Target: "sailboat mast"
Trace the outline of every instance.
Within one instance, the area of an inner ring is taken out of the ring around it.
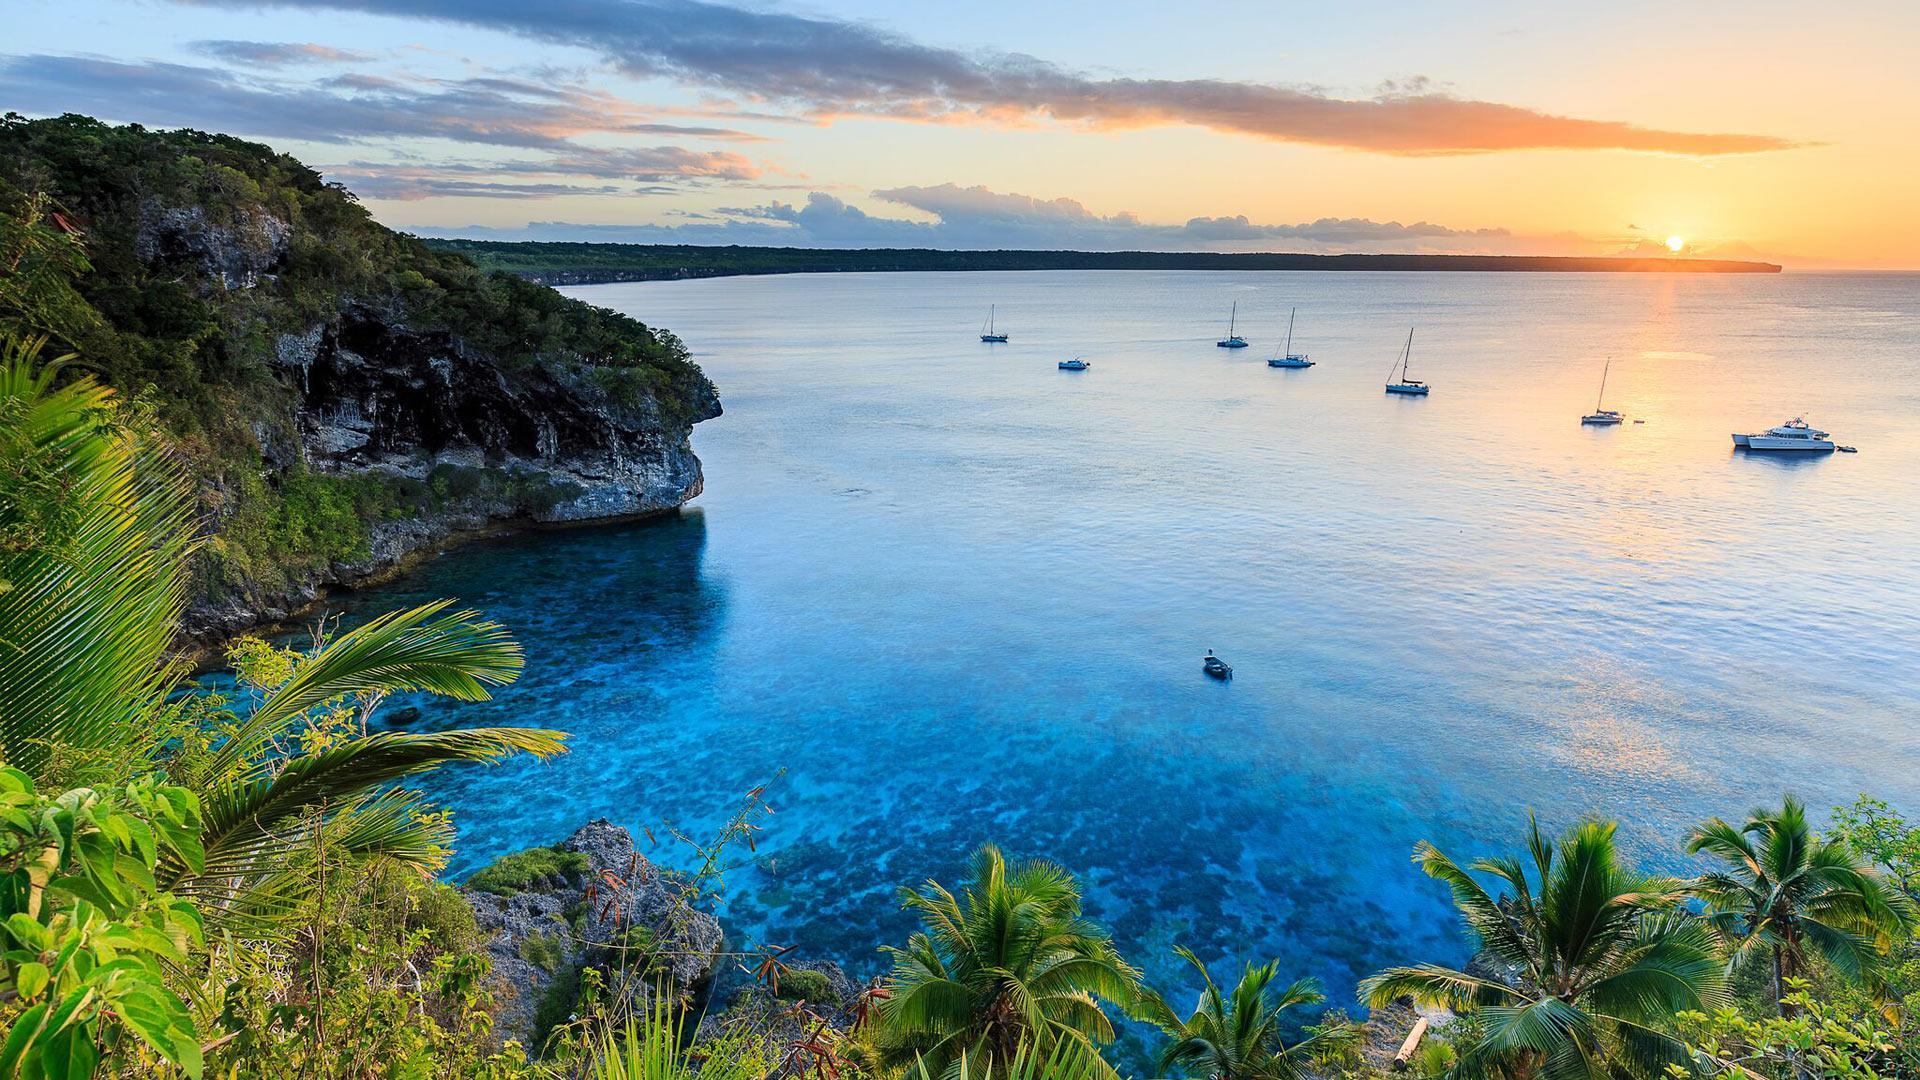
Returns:
[[[1599,413],[1604,400],[1604,392],[1610,366],[1610,359],[1609,357],[1603,369],[1603,378],[1600,387],[1599,395],[1596,400],[1596,413]]]
[[[1414,329],[1410,328],[1408,339],[1403,351],[1402,374],[1402,382],[1406,381],[1408,372],[1410,367],[1410,356],[1411,344],[1413,337]]]
[[[1291,337],[1295,316],[1297,313],[1297,307],[1290,311],[1289,324],[1284,352],[1284,355],[1291,356]]]
[[[1228,340],[1232,340],[1234,332],[1237,316],[1237,300],[1230,310],[1230,319]]]

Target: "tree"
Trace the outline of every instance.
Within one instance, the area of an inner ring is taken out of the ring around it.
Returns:
[[[1694,829],[1686,850],[1714,855],[1726,868],[1705,873],[1693,882],[1689,890],[1706,904],[1712,925],[1726,938],[1732,951],[1730,966],[1764,955],[1770,962],[1774,996],[1783,1017],[1794,1007],[1787,999],[1787,982],[1806,973],[1809,959],[1817,958],[1851,981],[1869,980],[1888,948],[1913,932],[1916,914],[1912,898],[1890,886],[1874,868],[1856,856],[1843,840],[1817,837],[1809,827],[1804,806],[1788,795],[1779,810],[1756,808],[1739,828],[1716,817]]]
[[[123,1027],[169,1061],[195,1071],[201,1056],[195,1026],[161,976],[188,977],[205,958],[201,933],[242,930],[269,943],[292,934],[308,901],[324,895],[326,869],[377,859],[431,869],[444,860],[452,826],[396,782],[449,761],[490,761],[514,752],[557,753],[563,736],[531,728],[489,728],[431,733],[367,733],[367,718],[385,693],[418,689],[474,700],[518,675],[521,654],[501,628],[442,602],[387,616],[317,644],[311,654],[269,649],[279,668],[243,715],[185,689],[183,666],[167,657],[197,536],[190,490],[134,408],[87,377],[62,384],[57,364],[38,365],[41,342],[0,339],[0,756],[8,766],[0,780],[0,1004],[26,1002],[0,1055],[24,1075],[90,1076],[102,1049],[115,1053]]]
[[[1027,1051],[1050,1055],[1062,1043],[1079,1044],[1091,1050],[1112,1041],[1115,1029],[1100,1004],[1126,1005],[1136,997],[1139,975],[1118,953],[1105,933],[1081,917],[1081,894],[1071,875],[1057,865],[1037,860],[1009,868],[998,848],[988,844],[974,854],[971,880],[958,899],[935,880],[903,896],[904,907],[919,912],[926,930],[913,934],[905,948],[889,948],[895,964],[877,1013],[883,1048],[896,1063],[920,1061],[936,1076],[965,1056],[977,1067],[999,1073]]]
[[[1427,842],[1416,846],[1414,858],[1426,873],[1448,885],[1464,923],[1478,937],[1493,973],[1480,974],[1433,965],[1392,968],[1363,980],[1360,995],[1373,1008],[1403,997],[1473,1015],[1480,1035],[1462,1047],[1453,1074],[1462,1076],[1503,1075],[1546,1078],[1652,1077],[1691,1061],[1686,1045],[1673,1033],[1674,1018],[1683,1011],[1712,1011],[1728,1001],[1723,969],[1709,928],[1677,908],[1683,895],[1676,882],[1642,876],[1619,864],[1613,822],[1587,822],[1568,831],[1555,846],[1530,817],[1528,849],[1533,875],[1518,857],[1487,858],[1471,864],[1470,870],[1495,877],[1511,894],[1496,901],[1476,879]]]
[[[1346,1026],[1325,1028],[1289,1045],[1282,1036],[1288,1010],[1325,1001],[1314,979],[1301,979],[1276,990],[1277,960],[1258,966],[1246,965],[1230,995],[1222,992],[1199,957],[1183,946],[1175,951],[1197,970],[1204,986],[1193,1012],[1184,1021],[1154,989],[1142,989],[1135,1015],[1159,1027],[1169,1038],[1157,1062],[1161,1073],[1182,1069],[1187,1075],[1222,1080],[1293,1080],[1316,1062],[1350,1052],[1357,1030]]]

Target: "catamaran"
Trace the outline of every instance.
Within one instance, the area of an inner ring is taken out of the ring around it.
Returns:
[[[1603,375],[1599,395],[1596,400],[1596,408],[1594,412],[1583,416],[1580,421],[1584,425],[1619,425],[1625,416],[1617,410],[1607,410],[1601,407],[1604,399],[1604,391],[1610,366],[1610,357],[1603,368]]]
[[[1811,427],[1801,418],[1797,417],[1764,433],[1746,434],[1733,434],[1732,438],[1735,446],[1754,451],[1832,452],[1837,446],[1829,437],[1828,433]]]
[[[1291,352],[1291,339],[1297,307],[1290,312],[1286,342],[1281,352],[1268,360],[1268,366],[1275,368],[1285,368],[1302,369],[1312,367],[1314,362],[1307,354],[1295,354]]]
[[[1389,380],[1385,387],[1386,393],[1424,396],[1429,393],[1430,387],[1424,382],[1408,378],[1408,367],[1410,363],[1410,352],[1414,329],[1410,327],[1409,336],[1396,365],[1399,370],[1399,380],[1393,381],[1393,374],[1390,369]]]
[[[1226,338],[1216,342],[1217,347],[1228,348],[1246,348],[1249,342],[1235,333],[1235,322],[1237,318],[1237,300],[1233,305],[1230,315],[1229,332]]]
[[[984,343],[1006,343],[1010,340],[1007,334],[997,332],[995,322],[995,307],[990,304],[989,318],[984,325],[979,340]]]

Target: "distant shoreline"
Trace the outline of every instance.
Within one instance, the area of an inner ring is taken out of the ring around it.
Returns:
[[[426,239],[429,247],[464,254],[482,265],[553,286],[767,274],[956,271],[1133,270],[1423,272],[1780,273],[1781,266],[1765,262],[1667,258],[1385,254],[1208,253],[1204,252],[954,251],[926,249],[841,249]]]

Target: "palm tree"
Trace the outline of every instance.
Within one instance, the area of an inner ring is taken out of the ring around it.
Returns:
[[[1788,1014],[1786,980],[1805,974],[1810,957],[1821,961],[1851,980],[1869,977],[1888,945],[1911,934],[1917,921],[1913,899],[1890,886],[1875,868],[1855,855],[1843,840],[1818,838],[1811,832],[1803,804],[1788,795],[1779,810],[1756,808],[1740,827],[1714,817],[1694,829],[1686,850],[1718,857],[1727,867],[1704,874],[1691,884],[1690,891],[1707,905],[1711,924],[1724,935],[1732,951],[1730,968],[1763,954],[1770,959],[1773,994],[1783,1017]]]
[[[1176,1069],[1212,1080],[1293,1080],[1318,1060],[1350,1050],[1355,1029],[1326,1028],[1290,1045],[1283,1041],[1281,1029],[1288,1009],[1324,1001],[1315,979],[1300,979],[1274,992],[1278,962],[1245,966],[1230,996],[1222,993],[1204,964],[1188,949],[1178,946],[1175,951],[1196,969],[1204,986],[1193,1013],[1183,1021],[1158,992],[1143,988],[1134,1015],[1158,1027],[1171,1038],[1159,1057],[1158,1068],[1163,1075]]]
[[[1709,927],[1677,908],[1683,894],[1675,882],[1641,876],[1619,864],[1613,823],[1584,822],[1553,844],[1530,816],[1529,850],[1534,874],[1516,857],[1482,859],[1470,869],[1497,878],[1512,896],[1496,901],[1474,877],[1428,843],[1417,845],[1414,857],[1426,873],[1448,885],[1460,914],[1501,973],[1484,975],[1433,965],[1393,968],[1362,980],[1362,999],[1377,1008],[1409,995],[1421,1004],[1474,1014],[1484,1035],[1463,1049],[1451,1073],[1462,1076],[1497,1074],[1541,1078],[1656,1077],[1670,1065],[1687,1066],[1687,1048],[1671,1031],[1671,1019],[1682,1010],[1710,1011],[1728,1000],[1724,974]]]
[[[1135,999],[1139,974],[1120,957],[1106,934],[1082,918],[1080,892],[1072,877],[1057,865],[1035,860],[1009,869],[999,849],[988,844],[974,854],[971,881],[958,899],[936,881],[903,895],[904,907],[919,912],[926,930],[913,934],[905,948],[889,948],[895,964],[877,1013],[886,1056],[901,1064],[918,1060],[936,1076],[966,1057],[977,1067],[999,1074],[1027,1051],[1051,1055],[1063,1042],[1081,1045],[1090,1052],[1113,1039],[1114,1029],[1100,1002],[1122,1005]],[[1105,1076],[1113,1071],[1101,1061]]]
[[[0,679],[0,760],[44,780],[157,775],[197,793],[203,806],[205,862],[162,861],[158,885],[198,901],[209,925],[268,925],[313,890],[312,864],[382,857],[428,866],[440,860],[450,832],[444,818],[420,813],[416,798],[394,782],[450,761],[490,761],[522,750],[546,757],[563,749],[559,733],[527,728],[488,728],[430,733],[349,734],[314,752],[288,752],[282,746],[316,711],[349,701],[366,712],[387,692],[423,690],[475,701],[518,676],[522,655],[501,627],[443,601],[378,619],[336,637],[304,658],[245,715],[217,733],[199,732],[201,753],[181,753],[183,668],[166,654],[186,596],[188,564],[200,541],[184,471],[128,423],[117,395],[87,377],[59,385],[58,363],[37,364],[42,341],[0,341]]]

